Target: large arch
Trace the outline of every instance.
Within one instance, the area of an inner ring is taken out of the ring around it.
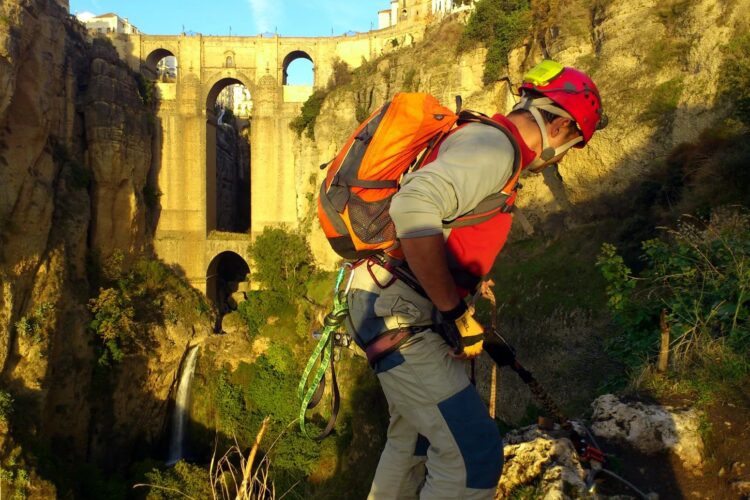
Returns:
[[[282,85],[288,85],[288,69],[291,64],[295,61],[300,59],[304,59],[310,61],[313,65],[313,80],[312,84],[315,85],[315,74],[316,76],[315,67],[315,62],[310,55],[306,52],[302,50],[295,50],[288,53],[283,60],[282,65]]]
[[[214,82],[208,89],[206,97],[206,228],[208,232],[215,230],[230,232],[247,233],[250,228],[250,156],[251,152],[250,135],[250,117],[246,115],[240,116],[234,109],[231,114],[224,110],[217,113],[215,107],[218,99],[223,90],[233,85],[240,85],[246,89],[248,98],[252,96],[250,89],[243,81],[233,76],[226,76]],[[226,120],[225,116],[234,116],[233,121]]]
[[[217,307],[222,314],[236,308],[237,301],[231,297],[240,289],[241,284],[249,281],[250,268],[247,262],[239,255],[232,251],[223,251],[215,256],[210,262],[206,272],[206,295]]]

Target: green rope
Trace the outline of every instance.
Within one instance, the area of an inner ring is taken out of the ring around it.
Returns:
[[[297,389],[298,397],[301,401],[299,416],[300,428],[305,437],[310,437],[307,432],[305,421],[305,414],[308,409],[315,406],[316,402],[310,405],[325,377],[325,373],[329,368],[333,354],[333,336],[348,315],[348,306],[345,295],[339,290],[347,268],[342,266],[337,276],[334,288],[333,305],[331,312],[325,317],[319,340],[310,357],[304,370]],[[312,384],[305,390],[312,371],[317,363],[318,367],[312,378]]]

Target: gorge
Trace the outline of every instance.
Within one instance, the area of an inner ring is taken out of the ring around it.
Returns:
[[[598,81],[611,123],[586,150],[572,152],[557,171],[524,179],[515,238],[494,269],[502,331],[571,415],[584,415],[598,395],[634,385],[656,399],[682,382],[654,377],[638,363],[653,353],[617,357],[636,340],[619,334],[608,306],[607,285],[595,265],[603,242],[614,242],[635,276],[649,264],[640,258],[640,242],[658,236],[657,226],[673,227],[682,212],[714,217],[720,205],[747,205],[747,124],[737,112],[747,109],[747,93],[725,82],[741,79],[748,45],[748,0],[583,0],[512,2],[529,22],[497,63],[492,47],[467,39],[471,10],[440,18],[421,16],[387,29],[337,37],[214,37],[198,35],[92,35],[55,0],[3,0],[0,9],[0,458],[2,486],[35,498],[124,498],[136,481],[186,488],[211,459],[215,442],[227,449],[235,438],[249,448],[264,416],[274,416],[268,443],[282,435],[272,453],[277,491],[292,487],[303,498],[324,498],[332,492],[366,493],[382,445],[387,414],[377,382],[361,357],[342,349],[339,379],[346,396],[336,436],[319,445],[287,429],[298,415],[294,394],[301,369],[314,341],[311,334],[330,301],[331,274],[338,262],[316,224],[314,200],[324,173],[318,166],[330,160],[361,119],[400,90],[426,91],[448,104],[460,93],[467,107],[490,113],[510,109],[523,72],[545,56],[587,70]],[[721,437],[725,420],[737,432],[713,447],[706,477],[696,479],[666,454],[650,462],[659,477],[624,464],[628,476],[669,498],[672,492],[706,491],[705,496],[735,494],[729,485],[748,480],[741,448],[729,445],[747,436],[740,423],[747,413],[742,398],[706,409],[703,422]],[[497,404],[499,421],[510,428],[532,423],[540,410],[522,384],[501,372]],[[229,126],[214,106],[222,89],[241,83],[253,97],[251,114]],[[314,61],[315,80],[309,89],[284,84],[288,65],[298,57]],[[270,289],[263,283],[284,278],[280,258],[263,266],[263,255],[284,253],[300,265],[289,292]],[[170,446],[170,434],[187,431],[196,463],[162,469],[162,463],[185,455]],[[156,63],[169,55],[178,60],[175,81],[158,80]],[[489,395],[487,362],[478,364],[480,393]],[[663,400],[678,407],[692,405],[702,392]],[[736,317],[742,326],[747,305],[740,297]],[[173,422],[184,410],[191,399],[189,419]],[[487,80],[484,75],[495,62],[500,69]],[[208,497],[208,490],[195,490],[194,498]],[[327,415],[312,416],[314,426]]]

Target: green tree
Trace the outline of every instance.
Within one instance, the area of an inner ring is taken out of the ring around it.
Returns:
[[[266,228],[258,237],[248,251],[256,266],[252,277],[266,289],[280,294],[291,303],[306,296],[307,284],[314,271],[313,259],[311,251],[305,237],[298,232],[292,231],[284,227],[277,228]]]
[[[750,364],[747,355],[750,345],[750,216],[745,210],[715,208],[709,220],[684,219],[676,230],[669,230],[663,238],[645,241],[642,246],[646,268],[637,275],[632,273],[611,245],[604,245],[598,264],[608,284],[607,292],[614,321],[620,328],[621,334],[610,339],[609,349],[634,368],[642,368],[658,351],[660,333],[659,314],[664,309],[670,330],[670,347],[673,372],[700,390],[716,382],[727,383],[750,375]]]

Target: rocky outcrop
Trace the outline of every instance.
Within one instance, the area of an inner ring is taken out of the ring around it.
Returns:
[[[143,192],[152,159],[153,110],[149,108],[148,86],[127,68],[107,40],[89,39],[84,29],[55,0],[6,0],[0,3],[0,362],[2,386],[24,402],[23,432],[60,445],[60,456],[86,458],[121,457],[136,446],[156,441],[166,417],[168,396],[185,347],[210,333],[209,320],[202,317],[190,322],[179,310],[165,323],[148,325],[149,353],[130,352],[108,375],[113,392],[103,397],[93,385],[97,354],[89,328],[88,298],[98,295],[89,279],[107,257],[119,251],[127,262],[150,251]],[[176,299],[163,297],[156,307]]]
[[[504,454],[505,462],[497,493],[497,498],[512,498],[513,491],[530,484],[535,486],[534,498],[557,499],[582,498],[587,494],[586,473],[581,464],[571,441],[559,433],[551,433],[541,430],[536,425],[508,433],[505,438]]]
[[[315,126],[315,142],[303,137],[294,149],[300,215],[307,213],[306,195],[316,189],[323,175],[316,167],[330,160],[357,123],[357,111],[370,111],[403,89],[431,92],[447,105],[452,105],[454,95],[463,95],[465,107],[486,112],[508,112],[514,101],[512,89],[520,83],[524,72],[545,56],[589,71],[598,83],[610,125],[598,133],[588,148],[571,151],[559,168],[560,175],[526,176],[518,205],[534,225],[540,225],[553,214],[563,214],[559,219],[576,222],[607,210],[608,202],[590,203],[603,198],[612,199],[650,171],[656,161],[679,142],[695,139],[700,132],[727,114],[726,106],[717,99],[723,58],[722,46],[746,30],[746,14],[750,9],[750,0],[719,2],[715,0],[663,1],[655,0],[592,2],[578,0],[555,4],[555,10],[537,19],[536,34],[509,55],[508,80],[484,87],[481,77],[484,70],[484,48],[456,56],[454,48],[462,27],[456,20],[429,29],[424,40],[407,49],[396,51],[358,70],[354,83],[335,90],[326,98]],[[312,232],[313,247],[317,260],[331,267],[336,261],[319,232]],[[306,184],[310,175],[317,176],[312,188]]]
[[[613,395],[603,395],[592,403],[593,412],[591,429],[597,436],[625,443],[645,454],[653,454],[663,452],[673,452],[682,462],[686,470],[696,474],[701,472],[703,465],[703,443],[700,433],[701,415],[694,409],[678,409],[656,405],[648,405],[638,402],[624,402]]]

